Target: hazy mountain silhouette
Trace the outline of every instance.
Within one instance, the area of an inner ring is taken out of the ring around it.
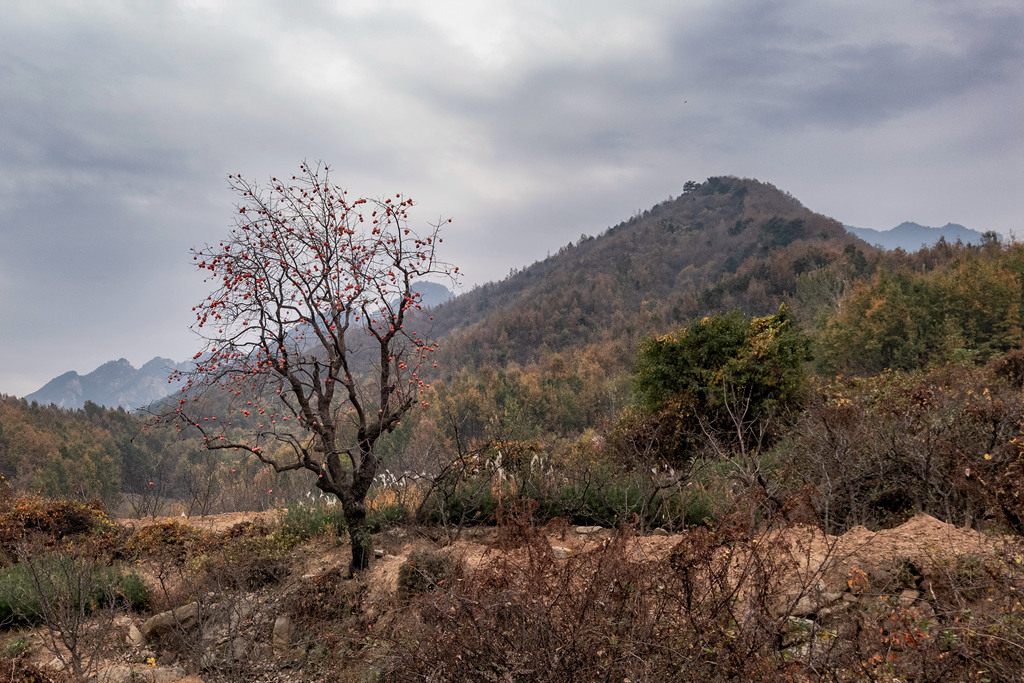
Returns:
[[[170,359],[155,357],[138,369],[134,368],[129,361],[123,358],[105,363],[86,375],[80,375],[74,371],[67,372],[53,379],[37,391],[24,398],[44,405],[53,404],[61,408],[74,409],[83,407],[86,400],[107,407],[133,409],[146,405],[169,394],[168,376],[174,368],[184,368],[186,364],[177,364]]]
[[[948,223],[942,227],[930,227],[911,222],[904,222],[894,228],[882,231],[866,228],[844,226],[851,232],[870,244],[886,249],[901,248],[909,252],[915,251],[924,246],[931,246],[938,242],[941,237],[952,243],[959,240],[966,244],[981,244],[985,238],[983,233],[955,223]]]

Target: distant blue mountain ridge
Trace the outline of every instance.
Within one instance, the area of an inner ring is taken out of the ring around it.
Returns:
[[[168,377],[175,369],[186,372],[193,367],[193,361],[178,363],[166,358],[155,357],[136,370],[128,360],[123,358],[105,363],[88,374],[82,375],[74,371],[67,372],[49,381],[40,389],[24,397],[27,401],[35,401],[43,405],[53,404],[64,409],[82,409],[86,400],[110,408],[122,407],[131,410],[146,406],[169,395],[175,388],[168,385]],[[413,287],[420,295],[420,305],[432,308],[451,299],[454,295],[448,288],[441,284],[429,282],[417,282]]]
[[[86,400],[111,408],[121,407],[130,410],[145,406],[169,394],[168,377],[174,369],[186,370],[191,364],[178,363],[166,358],[155,357],[137,370],[128,360],[123,358],[105,363],[86,375],[80,375],[74,371],[67,372],[53,379],[37,391],[25,396],[26,400],[46,405],[52,404],[65,409],[82,409]]]
[[[966,244],[982,244],[985,234],[959,224],[949,223],[942,227],[930,227],[911,222],[904,222],[894,228],[883,231],[846,225],[845,229],[871,244],[886,249],[901,248],[908,252],[916,251],[923,246],[932,246],[942,238],[951,243],[959,240]]]
[[[413,284],[413,291],[420,295],[418,302],[421,306],[431,308],[438,306],[452,299],[455,295],[445,286],[441,284],[427,281],[419,281]],[[398,304],[396,300],[393,304]]]

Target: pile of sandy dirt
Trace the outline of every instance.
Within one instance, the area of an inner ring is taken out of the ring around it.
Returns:
[[[870,574],[883,574],[906,560],[923,569],[933,567],[951,558],[964,555],[990,556],[1001,552],[1002,540],[990,538],[977,531],[945,523],[927,514],[918,514],[899,527],[873,532],[860,525],[839,536],[828,535],[812,527],[797,526],[778,532],[769,532],[764,539],[782,552],[788,552],[801,574],[816,573],[824,574],[828,583],[835,583],[840,590],[854,568]],[[138,529],[149,525],[171,521],[184,523],[212,532],[222,532],[240,523],[256,521],[273,522],[282,511],[238,512],[200,517],[150,517],[142,519],[119,519],[120,524]],[[377,593],[397,576],[397,568],[412,550],[428,548],[430,543],[413,534],[402,540],[390,538],[387,542],[394,547],[375,563],[369,577]],[[446,550],[463,560],[468,568],[476,567],[492,553],[496,531],[491,528],[481,528],[467,532]],[[582,535],[570,530],[565,534],[548,534],[550,545],[566,548],[571,555],[595,549],[610,536],[611,531]],[[667,557],[678,542],[678,537],[650,535],[634,538],[632,549],[638,559],[658,560]],[[329,553],[331,562],[347,562],[347,543],[337,552]],[[322,557],[312,571],[325,569]]]
[[[986,536],[981,532],[945,523],[927,514],[919,514],[900,526],[873,532],[862,526],[855,527],[840,536],[830,536],[814,528],[796,527],[782,533],[782,543],[802,576],[819,575],[831,590],[845,590],[852,573],[857,570],[872,578],[875,583],[890,581],[901,568],[909,565],[926,575],[941,571],[957,557],[966,556],[992,557],[1005,552],[1005,540]]]
[[[169,522],[178,522],[211,532],[223,532],[240,523],[258,521],[269,523],[273,522],[283,511],[275,510],[269,510],[260,512],[236,512],[203,516],[161,516],[138,518],[124,518],[116,519],[117,523],[128,528],[138,529],[157,524]]]

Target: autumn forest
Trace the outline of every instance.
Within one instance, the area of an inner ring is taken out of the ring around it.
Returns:
[[[921,576],[932,581],[928,612],[865,610],[848,639],[858,648],[814,656],[792,629],[795,610],[744,621],[733,606],[753,597],[740,579],[722,594],[737,565],[721,564],[722,548],[731,548],[753,575],[771,577],[782,571],[757,543],[798,527],[837,538],[864,528],[878,534],[926,516],[944,524],[1020,545],[1024,520],[1024,246],[987,232],[980,244],[940,242],[913,252],[876,249],[769,183],[715,176],[592,236],[584,235],[547,257],[435,307],[408,313],[439,344],[418,377],[425,383],[417,403],[374,447],[381,461],[366,499],[368,530],[378,539],[411,532],[442,549],[473,533],[496,532],[503,547],[530,555],[561,529],[600,527],[611,534],[599,555],[576,554],[575,571],[608,578],[608,594],[576,594],[545,559],[475,573],[424,553],[419,573],[400,575],[400,603],[421,610],[370,646],[350,635],[368,619],[341,577],[298,591],[337,632],[330,645],[382,680],[543,680],[571,680],[584,667],[581,680],[686,680],[738,676],[753,680],[1007,680],[1024,660],[1024,609],[1015,597],[1024,569],[1011,550],[948,566],[943,584],[910,559],[887,574],[885,592],[923,591]],[[342,537],[345,527],[307,469],[277,472],[250,452],[203,448],[195,432],[154,419],[167,411],[160,402],[135,413],[91,404],[67,410],[0,396],[0,464],[5,567],[16,557],[11,529],[25,523],[24,508],[58,501],[113,518],[196,517],[243,511],[288,510],[296,545],[316,535],[301,525],[329,524]],[[656,533],[675,539],[657,585],[619,544]],[[543,634],[525,602],[517,614],[510,606],[531,593],[569,601],[563,623],[546,611]],[[239,580],[267,586],[277,581],[291,546],[272,555],[222,539],[215,542],[261,559],[273,575]],[[472,610],[489,592],[511,597],[500,628]],[[825,642],[851,626],[826,620],[820,607],[800,618]],[[240,434],[262,417],[219,405]],[[203,540],[173,541],[203,562],[218,562]],[[174,543],[153,537],[132,547],[136,556]],[[476,635],[460,628],[456,610],[479,621]],[[347,615],[325,616],[337,600],[349,601]],[[434,628],[445,649],[417,639]],[[236,659],[221,675],[248,676]],[[488,649],[510,631],[501,656]],[[849,574],[840,581],[842,591],[857,593]],[[594,631],[575,630],[573,614]]]

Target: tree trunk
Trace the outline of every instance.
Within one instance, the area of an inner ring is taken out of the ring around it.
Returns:
[[[353,578],[357,574],[369,568],[372,551],[371,535],[367,524],[365,504],[359,503],[354,505],[349,509],[344,509],[346,524],[350,539],[352,556],[349,571],[349,578]]]

